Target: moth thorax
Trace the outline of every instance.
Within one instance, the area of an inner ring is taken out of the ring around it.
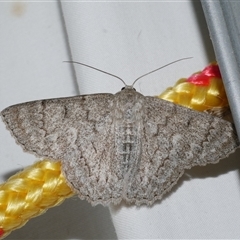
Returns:
[[[122,90],[118,95],[116,99],[115,115],[117,120],[121,120],[126,123],[133,123],[137,121],[141,120],[143,112],[143,103],[144,99],[141,94],[138,93],[133,90]]]

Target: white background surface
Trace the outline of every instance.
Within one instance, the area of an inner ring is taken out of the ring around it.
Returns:
[[[62,1],[62,5],[56,1],[29,2],[0,2],[0,83],[0,109],[16,103],[38,99],[71,96],[81,93],[118,92],[123,86],[121,82],[111,77],[77,65],[73,67],[61,61],[72,59],[85,63],[122,77],[129,84],[140,75],[180,58],[192,56],[193,59],[175,64],[143,79],[135,85],[136,89],[146,95],[158,94],[182,77],[186,77],[202,68],[214,59],[213,52],[200,3],[191,1],[153,2],[98,2]],[[197,167],[188,171],[173,190],[163,199],[150,208],[144,206],[140,208],[132,206],[110,206],[110,215],[108,209],[101,206],[93,207],[84,201],[80,201],[75,198],[69,200],[59,207],[50,210],[45,214],[29,221],[27,225],[11,234],[7,239],[63,239],[116,238],[115,229],[118,238],[133,239],[165,238],[172,239],[186,238],[191,239],[236,238],[240,237],[240,222],[239,151],[219,164],[205,167]],[[0,157],[1,161],[0,178],[2,182],[17,171],[37,161],[34,156],[23,152],[5,128],[4,124],[0,121]]]

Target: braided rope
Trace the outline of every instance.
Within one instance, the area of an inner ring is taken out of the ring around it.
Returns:
[[[61,163],[47,160],[43,160],[36,163],[13,176],[5,183],[0,186],[0,238],[6,237],[10,232],[25,225],[30,218],[43,214],[47,209],[58,205],[68,198],[74,195],[61,172]],[[214,63],[208,66],[201,72],[196,73],[187,79],[181,79],[176,83],[174,87],[168,89],[157,97],[197,110],[202,111],[213,109],[223,109],[228,106],[228,103],[217,65]]]
[[[201,111],[205,111],[212,110],[218,108],[222,109],[228,107],[228,103],[223,83],[221,77],[219,69],[216,63],[213,63],[208,66],[202,71],[194,74],[188,78],[183,78],[177,81],[173,87],[168,88],[161,94],[158,97],[175,103],[195,110]]]
[[[67,198],[73,196],[73,192],[67,184],[65,179],[61,172],[61,166],[60,162],[55,162],[47,160],[43,160],[38,162],[9,178],[8,181],[0,185],[0,237],[5,237],[12,231],[23,226],[31,218],[43,214],[47,209],[58,205],[63,202]]]

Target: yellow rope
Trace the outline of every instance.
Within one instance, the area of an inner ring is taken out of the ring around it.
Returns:
[[[61,163],[47,160],[43,160],[36,163],[13,176],[5,183],[0,186],[0,238],[8,235],[12,231],[23,226],[30,218],[37,216],[45,212],[48,208],[56,206],[63,202],[65,198],[73,196],[74,194],[66,182],[65,179],[61,173]],[[216,108],[221,109],[225,108],[228,104],[221,78],[217,77],[211,77],[208,85],[205,86],[193,84],[186,79],[181,79],[176,83],[174,87],[168,89],[159,96],[161,98],[193,109],[202,111]]]
[[[223,83],[221,78],[217,77],[213,77],[209,79],[209,85],[197,85],[187,81],[187,78],[183,78],[177,81],[177,82],[174,86],[167,89],[161,94],[158,97],[175,103],[186,107],[200,111],[204,111],[215,108],[223,108],[228,107],[228,103]]]
[[[2,237],[5,237],[12,231],[23,226],[31,218],[40,215],[45,212],[48,208],[56,206],[63,202],[67,198],[73,196],[74,194],[70,188],[66,183],[65,177],[61,174],[61,166],[60,162],[55,162],[47,160],[43,160],[36,163],[13,176],[5,183],[0,185],[0,235],[2,231]]]

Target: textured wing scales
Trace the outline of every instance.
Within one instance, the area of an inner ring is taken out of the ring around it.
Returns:
[[[36,101],[15,105],[5,109],[1,113],[4,122],[20,146],[26,151],[41,157],[47,157],[53,159],[65,159],[67,150],[75,145],[79,133],[80,131],[84,139],[87,135],[89,139],[92,132],[90,128],[96,123],[95,128],[101,128],[101,116],[103,118],[109,114],[109,110],[105,106],[109,106],[113,95],[109,94],[98,94],[100,95],[81,96],[66,98],[53,99]],[[100,113],[99,115],[94,112]]]
[[[152,204],[155,200],[159,199],[175,185],[186,169],[199,165],[201,166],[212,163],[216,163],[221,159],[226,157],[231,153],[240,145],[233,127],[231,123],[211,115],[191,110],[166,101],[151,97],[145,97],[145,114],[143,135],[142,142],[142,155],[140,165],[136,175],[133,180],[129,185],[126,200],[129,202],[134,202],[138,205],[145,203]]]
[[[216,163],[222,158],[226,157],[239,146],[235,132],[231,123],[225,121],[207,114],[198,112],[152,97],[145,97],[142,118],[141,158],[136,171],[130,176],[122,176],[123,167],[116,156],[114,117],[114,95],[108,94],[97,94],[85,96],[38,101],[21,104],[10,107],[2,111],[2,118],[18,143],[27,151],[39,156],[62,161],[63,171],[69,183],[79,195],[80,199],[86,199],[94,205],[99,203],[106,204],[111,202],[118,203],[124,198],[128,202],[133,202],[139,205],[144,203],[149,205],[159,199],[175,185],[185,170],[197,165],[201,166],[210,163]]]
[[[62,169],[69,183],[78,193],[81,199],[86,199],[90,201],[94,204],[100,203],[104,204],[112,201],[118,203],[121,199],[122,180],[117,177],[118,164],[114,158],[114,132],[112,111],[114,94],[96,94],[92,95],[37,101],[20,104],[7,108],[1,112],[3,120],[17,141],[25,151],[32,153],[38,156],[62,161]]]

